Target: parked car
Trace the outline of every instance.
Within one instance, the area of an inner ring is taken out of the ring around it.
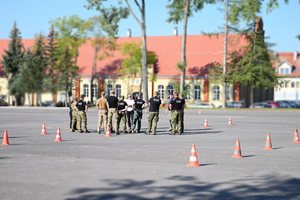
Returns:
[[[271,108],[271,107],[268,103],[264,102],[258,102],[254,103],[253,107],[256,108]]]
[[[283,101],[275,101],[279,104],[280,108],[291,108],[291,106]]]
[[[231,101],[233,102],[228,102],[226,106],[226,107],[231,108],[245,108],[246,106],[246,104],[242,101]]]
[[[298,107],[294,102],[286,100],[283,101],[283,102],[291,106],[291,108],[297,108]]]
[[[214,104],[210,103],[200,102],[202,103],[199,103],[188,106],[188,108],[215,108]]]
[[[50,101],[44,101],[43,103],[42,101],[42,106],[45,107],[49,106],[53,106],[53,103]],[[40,104],[37,105],[40,106]]]
[[[0,100],[0,106],[8,106],[8,103],[1,99]]]
[[[274,101],[265,101],[264,103],[268,104],[271,108],[280,108],[280,104],[279,106],[278,102]]]

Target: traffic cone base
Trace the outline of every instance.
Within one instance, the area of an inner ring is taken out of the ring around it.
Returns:
[[[111,137],[111,131],[109,125],[107,125],[107,127],[105,137]]]
[[[42,130],[41,134],[47,134],[46,130],[45,123],[43,123]]]
[[[270,134],[268,132],[266,140],[266,144],[264,150],[273,150],[271,142]]]
[[[194,143],[192,146],[189,162],[188,165],[185,166],[190,167],[198,167],[201,165],[198,163],[196,149]]]
[[[168,109],[166,109],[166,114],[168,114]]]
[[[204,126],[202,127],[208,127],[208,125],[207,118],[205,118]]]
[[[2,146],[5,146],[10,145],[9,142],[8,137],[7,130],[5,130],[3,138]]]
[[[296,128],[295,131],[294,136],[293,143],[300,143],[299,138],[298,132]]]
[[[56,139],[53,141],[62,141],[61,138],[60,128],[57,129]]]
[[[239,139],[238,140],[237,138],[234,152],[234,156],[233,154],[232,158],[242,158],[240,144]]]

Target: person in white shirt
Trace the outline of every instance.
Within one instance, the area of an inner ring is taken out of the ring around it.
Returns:
[[[131,127],[133,120],[134,112],[133,107],[134,101],[129,93],[128,98],[126,101],[127,105],[127,114],[128,128],[129,130],[127,131],[131,132],[132,131]]]

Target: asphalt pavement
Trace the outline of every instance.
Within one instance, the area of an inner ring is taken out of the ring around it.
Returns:
[[[202,110],[202,115],[196,110],[185,110],[185,130],[183,135],[169,135],[168,114],[161,110],[158,124],[157,135],[145,135],[147,124],[147,114],[143,114],[142,127],[142,133],[124,134],[121,121],[120,135],[112,134],[112,137],[105,137],[102,129],[102,134],[98,134],[96,129],[98,120],[97,110],[91,108],[87,115],[89,133],[70,132],[69,126],[68,108],[44,108],[0,107],[0,138],[2,143],[4,131],[7,130],[10,146],[0,146],[0,198],[4,200],[8,199],[41,200],[66,199],[71,200],[136,199],[300,199],[300,163],[299,159],[300,143],[292,143],[295,129],[299,128],[300,111],[280,110]],[[195,143],[198,161],[201,167],[187,167],[191,153],[191,147]],[[244,158],[232,158],[235,147],[236,139],[240,140],[241,153]],[[270,133],[273,150],[264,150],[268,133]],[[60,127],[62,142],[55,142],[57,128]],[[48,135],[40,135],[44,122]],[[207,118],[208,128],[203,127],[205,118]],[[227,125],[230,116],[234,125]]]

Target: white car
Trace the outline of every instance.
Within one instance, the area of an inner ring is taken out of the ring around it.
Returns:
[[[199,103],[188,106],[188,108],[215,108],[214,104],[210,103],[206,103],[203,102]]]

